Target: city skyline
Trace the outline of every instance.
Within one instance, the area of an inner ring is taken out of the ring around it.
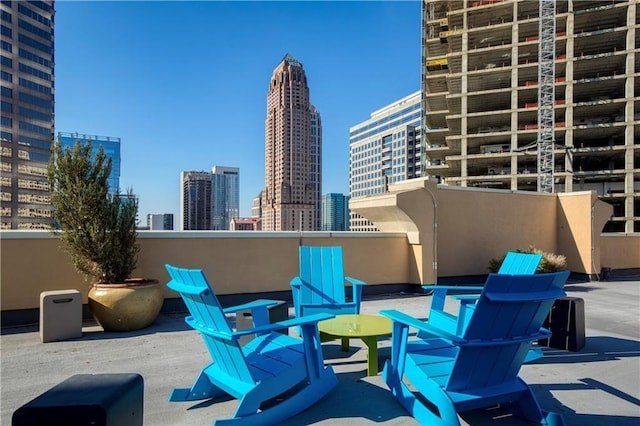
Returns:
[[[57,2],[56,7],[56,130],[118,136],[122,141],[121,190],[132,188],[140,200],[140,215],[170,213],[178,216],[180,205],[180,171],[185,170],[207,170],[211,164],[232,164],[244,171],[240,193],[240,216],[250,216],[252,200],[264,187],[264,122],[266,115],[266,96],[271,72],[288,51],[304,64],[312,91],[310,101],[322,112],[324,161],[323,192],[349,193],[349,128],[367,117],[372,111],[419,89],[420,35],[420,2],[116,2]],[[170,30],[181,22],[180,31]],[[248,24],[254,31],[245,31]]]

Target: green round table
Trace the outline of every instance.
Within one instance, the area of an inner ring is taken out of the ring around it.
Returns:
[[[390,319],[382,316],[365,314],[351,314],[347,315],[338,315],[331,319],[319,322],[318,325],[322,342],[332,340],[339,338],[342,339],[341,349],[344,351],[349,351],[349,338],[360,338],[366,345],[368,349],[367,358],[367,376],[374,376],[378,374],[378,360],[377,341],[378,337],[387,336],[391,336],[392,324]]]

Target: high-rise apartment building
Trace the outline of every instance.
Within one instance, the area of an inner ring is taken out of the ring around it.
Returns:
[[[321,231],[349,231],[349,206],[348,208],[349,197],[339,193],[327,193],[322,195],[322,201],[321,205],[322,215],[322,222]]]
[[[57,137],[57,141],[63,149],[68,148],[73,151],[76,141],[80,141],[81,146],[91,142],[92,151],[92,155],[95,156],[101,146],[107,158],[111,158],[112,164],[112,168],[108,180],[110,194],[120,194],[121,152],[121,140],[119,137],[97,136],[83,134],[58,132]]]
[[[207,230],[211,229],[212,199],[212,174],[208,172],[187,171],[181,173],[181,209],[180,230]]]
[[[174,220],[174,215],[169,213],[163,214],[147,214],[147,228],[150,230],[173,230],[174,228],[173,224]]]
[[[181,173],[181,230],[229,230],[232,218],[239,217],[239,168],[233,167],[214,166],[211,172],[205,172],[189,171]]]
[[[47,170],[54,134],[54,1],[2,1],[0,5],[1,19],[0,51],[1,57],[0,82],[1,92],[0,213],[0,229],[47,229],[51,226],[52,211]]]
[[[290,230],[305,231],[319,230],[321,183],[322,178],[321,167],[321,124],[320,115],[310,102],[309,89],[305,72],[301,63],[288,53],[274,71],[269,86],[267,98],[267,113],[265,123],[265,187],[262,193],[262,229],[270,231]]]
[[[539,90],[539,1],[472,1],[422,0],[422,90],[423,94],[425,163],[427,173],[449,185],[535,191],[537,187],[537,157]],[[555,80],[552,117],[555,121],[553,179],[555,192],[596,190],[602,200],[614,205],[614,216],[605,227],[605,231],[624,232],[640,232],[640,114],[640,38],[638,24],[640,5],[637,0],[597,1],[555,0],[555,38],[549,44],[556,47],[551,66]]]
[[[314,189],[316,209],[315,224],[315,230],[319,230],[321,226],[321,222],[322,218],[321,209],[322,179],[322,124],[320,114],[313,105],[310,105],[311,113],[311,143],[310,166],[311,169],[310,182]]]
[[[420,139],[421,109],[421,92],[418,91],[372,113],[369,119],[350,128],[350,173],[349,188],[351,197],[359,197],[386,192],[388,184],[422,176]],[[369,231],[376,230],[375,226],[359,215],[352,212],[349,229],[353,231]]]
[[[257,196],[252,199],[251,216],[252,217],[257,218],[261,218],[262,214],[262,207],[261,209],[262,201],[262,190]]]
[[[212,220],[211,230],[230,230],[231,219],[235,217],[239,217],[239,168],[233,167],[214,166],[212,170],[212,212],[211,216]]]

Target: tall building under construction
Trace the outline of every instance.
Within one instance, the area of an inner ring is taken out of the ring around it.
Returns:
[[[614,205],[614,216],[605,227],[605,232],[640,232],[640,5],[638,1],[553,0],[555,27],[549,38],[540,30],[539,7],[545,1],[519,0],[422,0],[422,91],[424,170],[447,185],[537,191],[538,167],[540,86],[539,51],[545,41],[553,47],[552,66],[554,95],[551,101],[553,124],[553,187],[555,192],[595,190],[602,200]]]

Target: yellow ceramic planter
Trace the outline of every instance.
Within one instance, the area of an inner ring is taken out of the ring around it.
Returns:
[[[96,321],[102,326],[105,331],[130,331],[145,328],[152,324],[160,311],[164,298],[164,289],[157,280],[131,279],[122,284],[94,284],[88,293],[88,304]]]

